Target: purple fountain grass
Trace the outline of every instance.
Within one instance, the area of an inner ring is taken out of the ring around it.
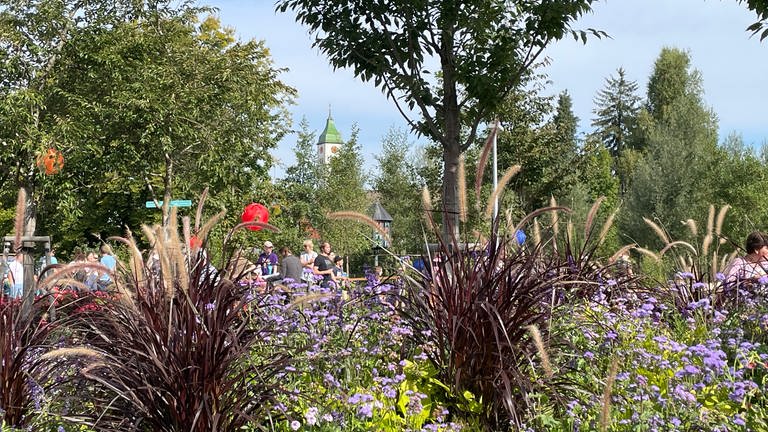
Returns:
[[[48,323],[45,318],[48,302],[48,298],[40,298],[33,302],[30,315],[26,316],[22,314],[22,299],[9,299],[0,295],[0,424],[21,429],[32,424],[35,411],[40,409],[42,391],[50,387],[49,377],[53,364],[42,359],[41,355],[48,347],[49,337],[57,324]]]
[[[136,274],[124,269],[114,293],[103,306],[80,315],[74,329],[85,345],[100,355],[79,372],[94,410],[82,410],[80,421],[99,431],[137,430],[166,431],[236,431],[252,421],[260,421],[267,416],[278,417],[271,409],[281,391],[279,377],[289,363],[291,349],[274,349],[269,341],[276,328],[261,310],[264,296],[253,296],[248,286],[239,283],[240,275],[228,275],[213,268],[205,253],[198,251],[188,263],[175,255],[183,256],[178,240],[171,244],[172,236],[155,235],[155,250],[159,255],[159,269],[146,265]],[[269,355],[253,355],[265,343],[270,345]]]

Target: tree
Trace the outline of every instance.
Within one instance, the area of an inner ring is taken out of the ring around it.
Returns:
[[[300,123],[297,141],[294,150],[296,160],[295,164],[286,168],[286,177],[277,184],[282,193],[282,201],[286,204],[284,214],[291,223],[283,229],[280,236],[285,244],[294,244],[298,246],[303,240],[316,234],[313,230],[323,222],[325,218],[319,205],[319,191],[327,186],[327,167],[319,163],[316,148],[316,135],[310,128],[307,119],[303,118]]]
[[[715,202],[715,184],[712,175],[716,162],[717,146],[717,122],[714,113],[703,104],[700,73],[690,69],[689,55],[678,49],[664,48],[659,56],[649,81],[648,92],[649,120],[643,136],[646,141],[646,150],[636,167],[627,196],[627,211],[624,218],[624,232],[643,246],[658,246],[658,239],[643,222],[641,218],[647,216],[670,232],[672,238],[683,239],[688,234],[681,222],[690,218],[703,221],[710,203]]]
[[[504,128],[498,139],[499,172],[503,172],[515,165],[521,165],[521,170],[509,184],[518,196],[506,198],[506,203],[519,216],[537,209],[548,204],[551,196],[563,199],[575,179],[577,163],[576,142],[576,131],[578,120],[572,111],[570,96],[566,93],[559,95],[556,104],[552,97],[540,95],[542,88],[541,76],[529,76],[524,78],[525,86],[510,93],[507,100],[499,110],[499,118]]]
[[[712,203],[719,207],[727,204],[732,207],[729,211],[723,227],[723,232],[739,246],[748,233],[762,228],[761,223],[768,218],[768,206],[765,201],[764,192],[768,186],[768,165],[765,159],[758,156],[752,147],[745,145],[740,135],[730,134],[718,148],[716,158],[717,162],[711,175],[716,181],[715,199]]]
[[[761,41],[768,38],[768,28],[766,28],[768,23],[768,1],[764,0],[738,0],[739,4],[746,3],[748,8],[756,13],[758,17],[758,21],[749,26],[747,30],[753,32],[753,35],[759,33]]]
[[[357,140],[358,132],[356,125],[352,131],[350,139],[342,145],[336,155],[330,158],[327,174],[318,191],[316,205],[321,209],[323,216],[333,212],[350,211],[367,214],[371,201],[365,187],[368,178],[363,171],[364,164],[359,144]],[[348,255],[360,255],[371,250],[372,244],[368,239],[349,234],[364,231],[370,238],[371,230],[357,221],[324,219],[320,221],[318,229],[323,239],[331,243],[334,251],[339,254]]]
[[[6,203],[12,202],[20,188],[25,190],[26,199],[23,234],[30,235],[35,234],[37,207],[40,200],[36,195],[37,190],[46,180],[36,167],[36,158],[48,148],[59,148],[72,126],[68,120],[49,108],[50,99],[57,94],[55,75],[63,54],[75,35],[109,28],[117,23],[138,15],[141,11],[135,2],[125,0],[84,2],[67,0],[61,1],[48,0],[34,1],[4,2],[0,10],[0,78],[0,139],[4,150],[0,155],[0,182],[3,186],[1,199]],[[154,7],[163,8],[166,4],[158,1]]]
[[[596,128],[595,133],[605,147],[609,150],[612,157],[617,158],[628,147],[628,143],[639,108],[640,97],[636,94],[638,87],[637,82],[627,80],[624,69],[620,67],[617,71],[618,76],[607,78],[604,88],[599,90],[594,101],[596,106],[593,112],[596,116],[592,121],[591,125]]]
[[[591,125],[597,129],[593,132],[609,151],[614,161],[613,168],[620,180],[620,190],[622,194],[626,192],[630,175],[635,167],[630,163],[633,159],[630,153],[633,149],[631,144],[639,108],[640,97],[636,94],[638,87],[637,82],[627,80],[624,69],[620,67],[617,71],[618,77],[608,77],[603,89],[599,90],[594,101],[596,106],[593,112],[596,116],[592,121]]]
[[[654,64],[654,70],[648,81],[647,109],[653,120],[658,123],[663,122],[670,116],[675,115],[672,111],[672,106],[685,97],[690,98],[694,102],[701,102],[701,76],[697,70],[691,70],[690,57],[687,53],[674,48],[664,47]]]
[[[363,81],[372,81],[392,99],[413,130],[430,138],[441,145],[443,165],[443,236],[458,236],[458,214],[457,177],[460,155],[473,143],[480,123],[489,119],[550,42],[562,38],[571,30],[570,23],[591,9],[592,0],[572,0],[553,2],[482,0],[463,2],[438,0],[381,2],[376,0],[349,1],[345,0],[278,0],[277,9],[284,12],[289,9],[297,12],[297,19],[317,35],[314,45],[327,56],[335,68],[350,67]],[[414,121],[407,112],[414,109],[422,118]],[[466,120],[467,130],[462,134],[462,119]],[[586,39],[586,32],[572,32]]]
[[[286,131],[288,123],[284,105],[290,102],[293,90],[279,81],[264,44],[256,41],[236,42],[230,29],[222,29],[216,19],[209,17],[197,25],[197,9],[183,8],[146,11],[140,18],[73,35],[62,51],[52,81],[56,91],[45,104],[52,122],[65,118],[68,127],[61,132],[58,146],[67,157],[67,169],[50,179],[46,197],[52,201],[42,206],[44,227],[74,241],[92,232],[113,235],[121,232],[124,226],[136,228],[152,216],[142,209],[145,200],[156,198],[167,202],[174,198],[196,198],[205,187],[225,194],[212,194],[208,202],[213,206],[237,209],[254,198],[272,195],[268,180],[268,170],[272,160],[269,152]]]
[[[618,205],[619,193],[619,184],[616,178],[613,174],[613,164],[611,156],[608,150],[600,142],[593,138],[587,138],[585,144],[581,150],[579,158],[579,181],[585,185],[588,192],[589,199],[593,202],[603,195],[606,198],[604,206],[608,208],[614,208]]]
[[[391,227],[392,249],[398,253],[408,253],[421,252],[424,246],[421,231],[422,212],[418,211],[421,207],[420,195],[422,185],[417,181],[416,170],[408,155],[409,146],[407,132],[391,128],[382,140],[382,153],[376,157],[379,165],[379,171],[373,182],[374,191],[379,195],[380,203],[389,213],[393,219]]]

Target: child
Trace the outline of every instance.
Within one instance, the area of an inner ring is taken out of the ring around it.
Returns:
[[[334,265],[333,274],[333,279],[337,286],[342,286],[346,280],[347,276],[344,272],[343,267],[344,261],[343,256],[338,255],[333,258]]]

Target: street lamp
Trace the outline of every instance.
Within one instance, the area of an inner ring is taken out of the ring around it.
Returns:
[[[372,218],[386,235],[386,236],[391,238],[391,227],[392,217],[377,200],[371,207]],[[390,247],[390,243],[386,237],[382,236],[378,230],[373,230],[373,236],[375,243],[374,248],[374,265],[378,267],[378,250],[382,248],[386,248]]]
[[[493,191],[495,192],[498,186],[498,175],[497,146],[497,139],[498,133],[504,130],[498,120],[496,120],[492,134],[493,139],[492,142],[493,148],[492,152],[493,164]],[[498,217],[499,203],[498,195],[496,195],[493,211],[493,222]]]

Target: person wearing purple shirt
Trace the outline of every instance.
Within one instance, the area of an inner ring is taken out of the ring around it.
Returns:
[[[269,241],[265,241],[263,247],[263,251],[258,258],[257,265],[261,266],[262,272],[262,276],[267,276],[279,273],[278,264],[278,257],[274,250],[273,244]]]

